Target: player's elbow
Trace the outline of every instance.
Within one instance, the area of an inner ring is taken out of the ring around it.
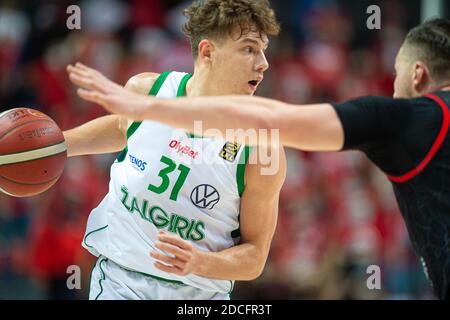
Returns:
[[[116,150],[114,151],[122,151],[127,145],[127,139],[126,135],[120,135],[117,139]]]
[[[117,116],[116,117],[116,121],[117,121],[116,125],[118,129],[116,132],[115,143],[114,143],[116,151],[120,151],[124,149],[127,145],[127,139],[128,123],[128,119],[123,117]]]
[[[264,270],[265,265],[265,261],[261,263],[256,263],[255,265],[250,272],[249,272],[247,281],[251,281],[255,280],[261,276]]]
[[[262,252],[258,252],[253,255],[253,260],[251,264],[251,267],[247,269],[248,271],[247,276],[245,280],[249,281],[253,281],[261,276],[264,270],[267,258],[267,254],[265,254]]]

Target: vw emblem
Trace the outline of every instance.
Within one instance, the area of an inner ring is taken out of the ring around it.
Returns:
[[[197,207],[203,209],[213,209],[215,205],[219,202],[220,196],[217,190],[212,186],[207,184],[203,184],[194,188],[192,192],[190,197],[193,204]]]

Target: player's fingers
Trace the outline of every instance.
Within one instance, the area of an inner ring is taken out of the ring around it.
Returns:
[[[159,262],[155,262],[155,267],[160,270],[165,272],[174,274],[182,276],[183,274],[182,270],[176,267],[167,266]]]
[[[70,68],[71,72],[76,73],[92,80],[96,83],[97,82],[101,81],[104,77],[101,73],[94,69],[88,67],[79,62],[77,62],[74,67]]]
[[[69,74],[69,78],[75,80],[73,81],[77,81],[80,86],[86,87],[90,89],[95,89],[104,92],[105,90],[100,88],[99,84],[99,80],[95,79],[93,76],[86,72],[79,69],[75,69]]]
[[[107,78],[102,74],[96,70],[90,68],[85,66],[80,63],[77,63],[76,66],[69,65],[67,68],[67,72],[69,73],[69,78],[74,79],[74,81],[78,81],[77,85],[85,87],[87,86],[88,89],[94,89],[105,93],[109,92],[110,93],[116,90],[122,89],[123,87]]]
[[[109,79],[105,77],[102,73],[95,69],[89,67],[79,62],[77,62],[75,66],[76,69],[85,74],[88,75],[94,79],[94,80],[99,81],[105,80],[110,81]]]
[[[102,77],[101,79],[100,77],[96,83],[96,84],[101,90],[103,92],[111,93],[116,91],[117,90],[122,90],[123,88],[124,87],[120,85],[108,79],[109,78]]]
[[[73,65],[69,64],[66,66],[66,72],[70,74],[72,71],[73,73],[73,71],[75,67]]]
[[[162,262],[169,265],[174,266],[181,268],[184,268],[186,263],[176,258],[170,257],[158,252],[154,251],[149,254],[153,257],[153,258]]]
[[[156,241],[155,246],[159,249],[165,251],[174,255],[178,258],[184,261],[189,261],[190,257],[189,254],[180,248],[171,244],[160,241]]]
[[[88,71],[97,71],[87,66],[80,62],[76,62],[75,67],[76,67],[83,70]]]
[[[191,244],[177,236],[168,234],[166,233],[159,233],[158,238],[158,240],[180,247],[180,248],[190,250],[192,246]]]
[[[80,68],[72,66],[73,65],[68,65],[66,69],[66,70],[69,74],[73,73],[78,75],[81,76],[89,77],[91,75],[88,72]]]
[[[91,91],[83,89],[78,89],[77,92],[80,97],[85,100],[97,103],[103,105],[101,106],[105,106],[105,96],[102,94],[96,91]]]
[[[70,72],[69,78],[72,83],[82,88],[88,89],[92,89],[93,84],[94,82],[90,79],[79,75],[73,72],[71,74]]]
[[[108,92],[108,87],[104,84],[99,81],[97,81],[91,77],[74,72],[70,73],[69,78],[73,83],[82,88],[87,89],[99,91],[100,93],[104,93]]]
[[[84,87],[83,79],[75,73],[72,71],[70,72],[69,73],[69,80],[74,84],[81,87]]]

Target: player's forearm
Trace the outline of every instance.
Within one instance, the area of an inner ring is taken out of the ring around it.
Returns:
[[[230,139],[236,136],[237,131],[234,129],[253,130],[255,131],[257,138],[262,131],[257,129],[266,129],[266,133],[270,134],[270,129],[277,129],[276,116],[278,111],[287,105],[270,99],[242,96],[225,96],[223,97],[209,97],[166,99],[159,99],[151,101],[142,118],[149,119],[162,122],[174,127],[183,128],[197,135],[209,135],[225,137]]]
[[[162,122],[175,127],[187,129],[196,135],[215,136],[229,141],[237,139],[246,144],[251,145],[279,144],[307,151],[337,151],[342,149],[344,138],[344,133],[342,125],[336,112],[331,104],[299,105],[291,105],[271,99],[246,96],[222,96],[220,97],[206,97],[167,99],[158,99],[148,100],[148,106],[144,110],[144,119],[150,119]]]
[[[264,268],[267,256],[267,253],[251,243],[244,243],[219,252],[197,252],[197,256],[199,263],[196,263],[193,272],[195,274],[204,277],[216,279],[225,279],[245,281],[249,281],[255,279],[260,276]]]
[[[63,132],[67,145],[68,156],[74,156],[94,154],[99,154],[116,152],[122,150],[126,144],[126,138],[124,133],[120,128],[120,118],[115,115],[109,115],[95,119],[73,129],[69,130]]]

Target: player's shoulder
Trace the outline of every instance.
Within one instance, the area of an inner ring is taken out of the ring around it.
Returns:
[[[144,72],[135,75],[130,78],[127,82],[125,86],[126,89],[139,94],[147,95],[152,87],[154,83],[159,76],[159,73],[148,72]],[[124,134],[128,128],[129,128],[133,121],[122,116],[120,126]]]
[[[149,91],[152,87],[155,82],[158,78],[160,74],[151,72],[144,72],[133,76],[128,80],[125,86],[127,89],[136,93],[143,94],[148,94]]]

